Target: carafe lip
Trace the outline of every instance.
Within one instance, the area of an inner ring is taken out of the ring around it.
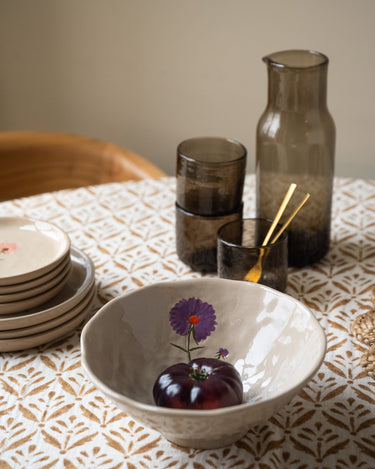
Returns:
[[[315,50],[301,49],[292,49],[288,50],[283,50],[271,53],[261,59],[269,66],[282,69],[303,70],[309,70],[320,67],[323,65],[327,65],[329,61],[328,57],[324,54]]]

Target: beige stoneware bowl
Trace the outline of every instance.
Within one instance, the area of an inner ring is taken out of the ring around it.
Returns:
[[[171,441],[181,446],[197,448],[215,448],[231,444],[245,435],[251,426],[267,420],[279,409],[290,401],[318,370],[325,355],[326,339],[323,330],[309,309],[293,298],[270,288],[258,284],[222,279],[212,278],[159,283],[130,292],[107,303],[85,326],[81,336],[82,358],[83,367],[94,384],[100,390],[122,410],[146,426],[158,431]],[[171,346],[170,341],[183,345],[183,337],[176,335],[169,324],[169,310],[177,301],[195,297],[211,304],[215,308],[218,326],[202,345],[206,348],[194,353],[194,358],[199,356],[214,357],[220,346],[230,351],[229,360],[240,372],[244,387],[244,400],[241,405],[211,410],[182,410],[159,407],[153,404],[152,390],[155,379],[162,370],[171,365],[185,360],[184,353]]]

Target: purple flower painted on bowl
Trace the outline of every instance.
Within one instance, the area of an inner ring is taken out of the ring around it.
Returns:
[[[227,358],[229,354],[229,351],[227,349],[223,348],[219,348],[219,350],[216,355],[216,356],[218,359],[223,358]]]
[[[178,334],[183,336],[187,335],[192,325],[194,329],[194,335],[197,342],[204,340],[214,331],[217,324],[215,311],[212,305],[195,298],[189,298],[188,300],[183,299],[176,303],[170,311],[170,323],[174,331]]]

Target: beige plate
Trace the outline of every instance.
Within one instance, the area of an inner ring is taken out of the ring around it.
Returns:
[[[70,251],[67,254],[57,266],[49,272],[41,276],[26,282],[19,283],[11,285],[0,285],[0,295],[11,294],[18,292],[27,290],[38,287],[43,284],[47,283],[49,281],[61,272],[67,265],[70,261]]]
[[[60,284],[70,271],[71,267],[71,262],[68,262],[63,270],[50,280],[44,284],[32,288],[27,290],[16,292],[8,294],[0,294],[0,304],[8,304],[13,302],[17,302],[21,300],[25,300],[40,295],[56,286]]]
[[[17,217],[1,217],[0,222],[0,285],[11,285],[28,281],[40,276],[54,269],[68,252],[70,248],[70,240],[66,233],[56,226],[46,222]]]
[[[90,258],[83,252],[77,248],[71,247],[71,254],[72,268],[68,276],[67,281],[60,292],[47,302],[35,308],[19,313],[0,316],[0,330],[17,329],[34,325],[50,320],[68,311],[78,304],[88,293],[92,287],[95,281],[95,271],[94,266]]]
[[[85,319],[90,310],[92,301],[90,301],[88,305],[84,308],[74,317],[58,326],[41,333],[28,336],[10,339],[0,339],[0,352],[8,352],[17,351],[39,346],[61,337],[70,332],[80,325]]]
[[[94,283],[91,289],[81,302],[70,310],[55,318],[45,322],[28,327],[22,328],[3,331],[0,330],[0,340],[3,339],[20,338],[50,330],[66,322],[74,317],[90,305],[91,305],[94,298],[96,291],[96,287]]]
[[[0,315],[8,315],[13,313],[17,313],[31,308],[36,307],[44,303],[52,298],[57,295],[59,291],[61,291],[69,276],[69,271],[62,279],[59,283],[47,291],[35,296],[21,300],[7,303],[0,303]]]

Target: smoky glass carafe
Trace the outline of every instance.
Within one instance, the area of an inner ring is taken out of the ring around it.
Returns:
[[[301,267],[315,262],[324,257],[329,248],[335,144],[335,125],[332,117],[327,108],[327,80],[328,58],[319,52],[304,50],[288,50],[274,53],[263,58],[268,70],[268,100],[266,108],[258,121],[256,139],[256,204],[258,217],[273,219],[291,182],[297,184],[297,188],[281,220],[281,224],[286,220],[306,193],[310,193],[310,199],[292,222],[288,229],[288,251],[289,265]]]

